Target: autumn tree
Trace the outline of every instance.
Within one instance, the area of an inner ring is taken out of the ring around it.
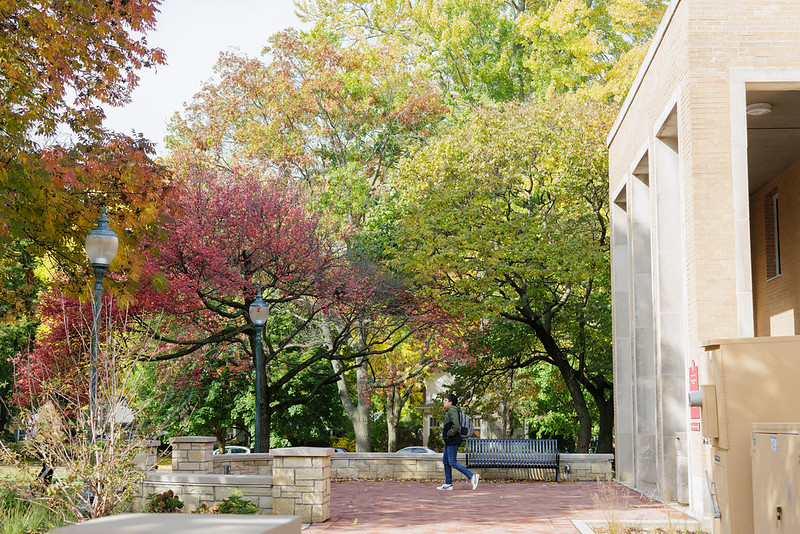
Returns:
[[[75,263],[84,264],[81,246],[86,232],[91,229],[102,205],[109,205],[109,213],[130,232],[119,232],[124,245],[137,244],[138,230],[153,222],[158,199],[169,192],[172,184],[164,170],[148,159],[153,147],[144,138],[110,134],[104,130],[102,105],[118,106],[127,102],[138,80],[137,70],[165,63],[162,50],[148,47],[145,33],[154,27],[159,0],[115,1],[82,0],[73,2],[13,0],[0,7],[0,102],[0,182],[5,200],[0,207],[0,267],[14,263],[11,243],[36,257],[48,254],[57,265],[68,265],[64,272],[73,272]],[[49,145],[42,148],[43,141],[65,132],[74,136],[69,146]],[[123,250],[135,251],[135,246],[122,246]]]
[[[601,451],[610,450],[613,420],[610,372],[611,355],[608,331],[608,261],[606,155],[604,139],[615,109],[577,96],[552,100],[544,104],[511,107],[504,112],[482,111],[472,114],[469,121],[420,152],[404,167],[398,181],[406,210],[396,259],[402,269],[418,273],[420,283],[428,286],[439,299],[476,318],[513,320],[527,327],[538,342],[519,362],[520,367],[537,362],[547,362],[557,367],[571,396],[579,424],[579,450],[588,450],[592,422],[584,391],[588,391],[600,413]]]
[[[222,54],[215,70],[219,81],[207,84],[172,124],[173,163],[178,169],[199,164],[228,173],[237,165],[274,170],[305,182],[312,191],[312,204],[325,215],[329,225],[337,229],[337,237],[348,258],[353,239],[385,193],[387,173],[397,161],[429,136],[433,125],[447,112],[434,83],[427,79],[399,49],[389,46],[380,47],[342,46],[337,37],[329,34],[302,34],[288,30],[271,37],[273,61],[268,63],[236,53]],[[368,424],[369,412],[366,359],[359,361],[354,393],[344,381],[339,382],[342,401],[357,429],[357,450],[369,450]],[[360,330],[371,334],[350,337],[350,353],[381,352],[386,348],[370,348],[368,339],[380,324],[388,330],[376,339],[387,339],[398,325],[398,315],[381,319],[375,316],[358,320]],[[316,316],[328,325],[320,325],[318,341],[330,345],[326,332],[340,332],[342,322],[334,313]],[[353,259],[352,266],[364,265],[362,259]]]
[[[57,468],[42,504],[59,514],[88,518],[110,515],[129,505],[144,476],[144,471],[135,463],[137,455],[145,452],[154,430],[141,412],[154,398],[140,395],[143,364],[157,347],[149,338],[130,334],[126,327],[126,316],[108,292],[103,297],[101,327],[96,331],[99,341],[96,361],[92,361],[98,377],[96,395],[89,398],[89,347],[92,337],[92,299],[82,301],[51,287],[43,292],[37,307],[41,325],[35,344],[25,348],[13,359],[15,370],[15,400],[20,409],[19,420],[26,426],[25,447],[15,452],[3,447],[4,464],[10,460],[20,469],[15,476],[22,480],[33,478],[29,461],[30,454],[40,458],[46,464]],[[32,481],[31,490],[41,487]]]
[[[288,180],[277,178],[257,178],[252,175],[225,176],[197,175],[192,178],[194,186],[169,209],[165,226],[167,240],[149,243],[149,283],[137,294],[136,317],[141,318],[142,330],[164,344],[156,360],[163,361],[216,350],[221,346],[235,346],[253,357],[256,340],[254,327],[249,318],[249,305],[260,292],[271,309],[263,345],[264,363],[261,402],[261,444],[269,443],[271,414],[307,401],[326,384],[335,382],[359,357],[392,350],[387,336],[357,322],[375,303],[373,281],[348,267],[317,217],[305,209],[304,192]],[[326,315],[336,315],[336,327],[329,330],[325,343],[311,333],[313,325]],[[313,385],[289,395],[291,381],[310,372],[316,376]],[[317,364],[332,360],[348,362],[339,369],[322,372]],[[362,348],[353,348],[348,345],[356,329],[367,341]],[[150,329],[152,313],[158,313],[163,319],[155,330]]]

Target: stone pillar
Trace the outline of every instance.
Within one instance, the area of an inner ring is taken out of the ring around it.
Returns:
[[[172,468],[173,472],[188,473],[213,473],[213,448],[216,441],[213,437],[186,436],[171,438],[172,450]]]
[[[330,480],[332,448],[292,447],[269,450],[273,457],[273,513],[277,515],[299,515],[305,523],[314,523],[326,521],[330,518]]]
[[[148,440],[146,443],[146,450],[136,455],[132,462],[146,472],[149,472],[157,469],[158,453],[158,448],[161,444],[161,442],[157,440]]]

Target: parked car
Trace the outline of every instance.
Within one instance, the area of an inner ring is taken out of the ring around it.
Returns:
[[[419,446],[409,446],[411,447],[406,447],[395,452],[398,453],[421,453],[426,454],[428,453],[439,454],[438,452],[427,447]]]
[[[224,454],[247,454],[251,453],[251,449],[247,447],[241,446],[226,446]],[[215,449],[213,452],[214,455],[223,454],[219,449]]]
[[[348,449],[340,447],[334,447],[334,451],[335,453],[350,452]]]

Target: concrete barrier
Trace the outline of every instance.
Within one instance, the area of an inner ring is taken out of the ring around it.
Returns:
[[[302,527],[301,518],[294,516],[213,515],[161,514],[120,514],[52,530],[51,534],[182,534],[300,534]]]

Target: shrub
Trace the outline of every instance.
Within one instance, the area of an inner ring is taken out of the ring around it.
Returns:
[[[229,498],[223,500],[219,505],[220,513],[227,514],[258,514],[258,507],[251,501],[242,498],[242,493],[238,490],[232,490]]]
[[[177,497],[172,490],[168,490],[160,494],[154,493],[148,494],[147,512],[154,513],[177,513],[180,509],[184,507],[184,503]]]
[[[258,508],[253,502],[242,498],[242,493],[238,490],[232,490],[229,498],[224,499],[221,503],[217,503],[209,507],[206,503],[202,503],[195,513],[206,514],[258,514]]]

